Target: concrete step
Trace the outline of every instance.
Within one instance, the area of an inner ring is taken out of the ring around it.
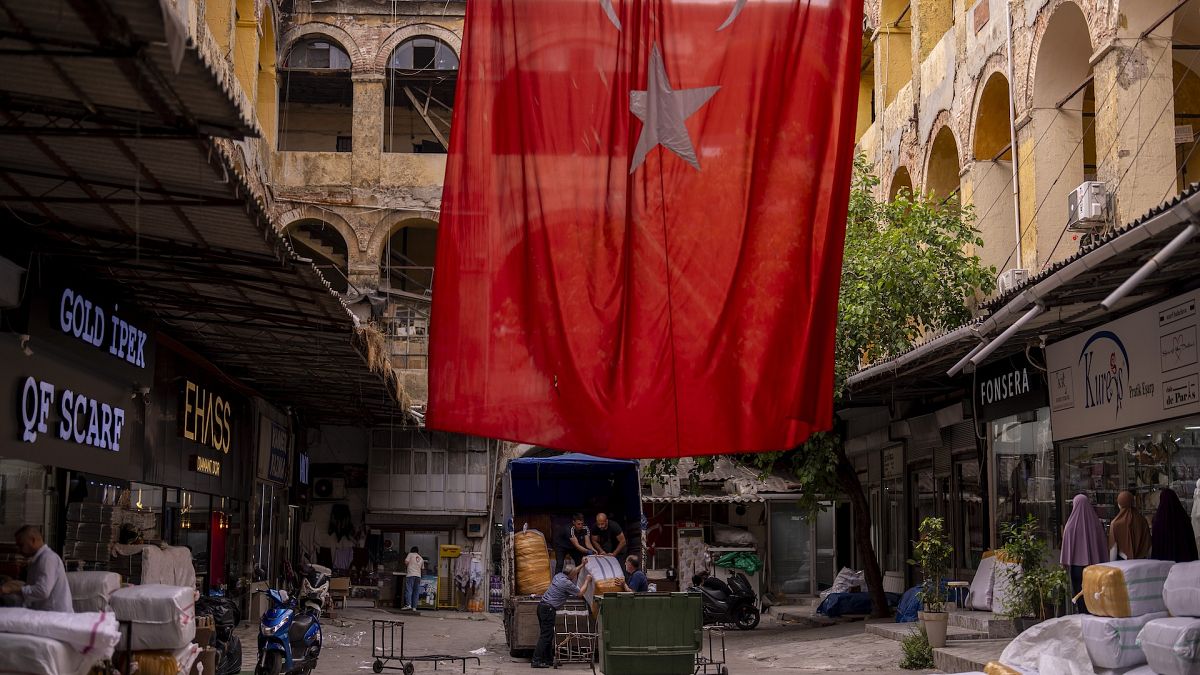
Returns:
[[[1020,633],[1014,620],[1001,617],[990,612],[954,609],[949,613],[949,626],[961,628],[982,633],[992,639],[1003,639],[1012,638]]]
[[[869,622],[865,628],[867,633],[899,641],[918,631],[920,624],[916,622],[900,623],[881,621],[879,622]],[[947,626],[947,644],[971,640],[981,640],[989,638],[986,633],[967,629],[955,626]]]
[[[946,646],[947,647],[934,650],[934,662],[937,669],[945,673],[983,672],[988,662],[998,660],[1000,655],[1011,640],[1006,639],[994,640],[974,640]]]

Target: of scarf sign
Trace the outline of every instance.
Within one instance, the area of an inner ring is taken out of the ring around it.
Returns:
[[[851,165],[863,8],[858,2],[730,0],[478,0],[469,3],[439,232],[432,322],[429,427],[615,457],[642,458],[778,450],[794,446],[832,423],[833,340]]]

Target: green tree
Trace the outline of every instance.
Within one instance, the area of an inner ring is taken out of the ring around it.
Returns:
[[[970,206],[961,206],[953,199],[943,203],[927,195],[903,192],[891,201],[879,201],[875,196],[879,181],[864,156],[855,157],[849,204],[836,336],[835,373],[835,402],[841,399],[847,378],[863,365],[903,352],[922,336],[958,326],[970,318],[969,304],[979,292],[990,293],[994,287],[995,268],[986,268],[970,250],[983,245]],[[836,427],[831,432],[813,435],[805,444],[787,451],[739,456],[739,461],[762,470],[788,473],[802,486],[799,495],[802,505],[813,513],[821,509],[823,499],[843,493],[853,505],[855,545],[860,550],[876,616],[888,615],[881,572],[870,537],[870,509],[857,472],[845,452],[842,429]],[[675,465],[670,459],[651,463],[651,473],[673,474]],[[712,468],[713,459],[697,458],[692,472],[699,474]]]

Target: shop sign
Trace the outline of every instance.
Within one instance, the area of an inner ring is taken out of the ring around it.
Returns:
[[[974,376],[975,403],[981,419],[990,420],[1044,407],[1047,403],[1047,385],[1043,369],[1032,363],[1023,353],[980,368]],[[1040,350],[1034,350],[1035,361],[1045,362]]]
[[[216,477],[220,477],[221,473],[221,463],[218,459],[213,459],[192,454],[189,468],[193,471]]]
[[[232,405],[228,398],[185,377],[181,396],[179,433],[183,438],[212,448],[226,454],[230,453],[233,437],[233,426]]]
[[[287,481],[288,455],[288,433],[287,429],[271,421],[270,428],[270,440],[267,479],[282,483]]]
[[[1052,432],[1055,440],[1079,437],[1182,416],[1200,412],[1200,352],[1198,348],[1198,303],[1200,292],[1192,292],[1127,316],[1053,345],[1047,349]]]
[[[58,311],[58,327],[65,333],[94,347],[105,350],[114,357],[140,368],[146,368],[145,353],[147,333],[118,316],[115,304],[107,316],[101,304],[96,303],[70,288],[65,288],[61,296]]]
[[[54,433],[60,440],[116,452],[120,450],[121,434],[125,424],[125,412],[123,408],[99,401],[81,392],[65,389],[60,394],[53,383],[33,377],[25,377],[22,386],[20,417],[22,425],[22,441],[35,444],[41,435]],[[56,399],[59,403],[57,425],[50,422],[51,413],[55,408]]]

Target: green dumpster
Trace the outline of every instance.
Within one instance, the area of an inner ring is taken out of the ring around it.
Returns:
[[[599,597],[599,658],[601,671],[607,675],[689,675],[693,672],[695,657],[702,645],[702,618],[701,595],[693,593],[612,593]]]

